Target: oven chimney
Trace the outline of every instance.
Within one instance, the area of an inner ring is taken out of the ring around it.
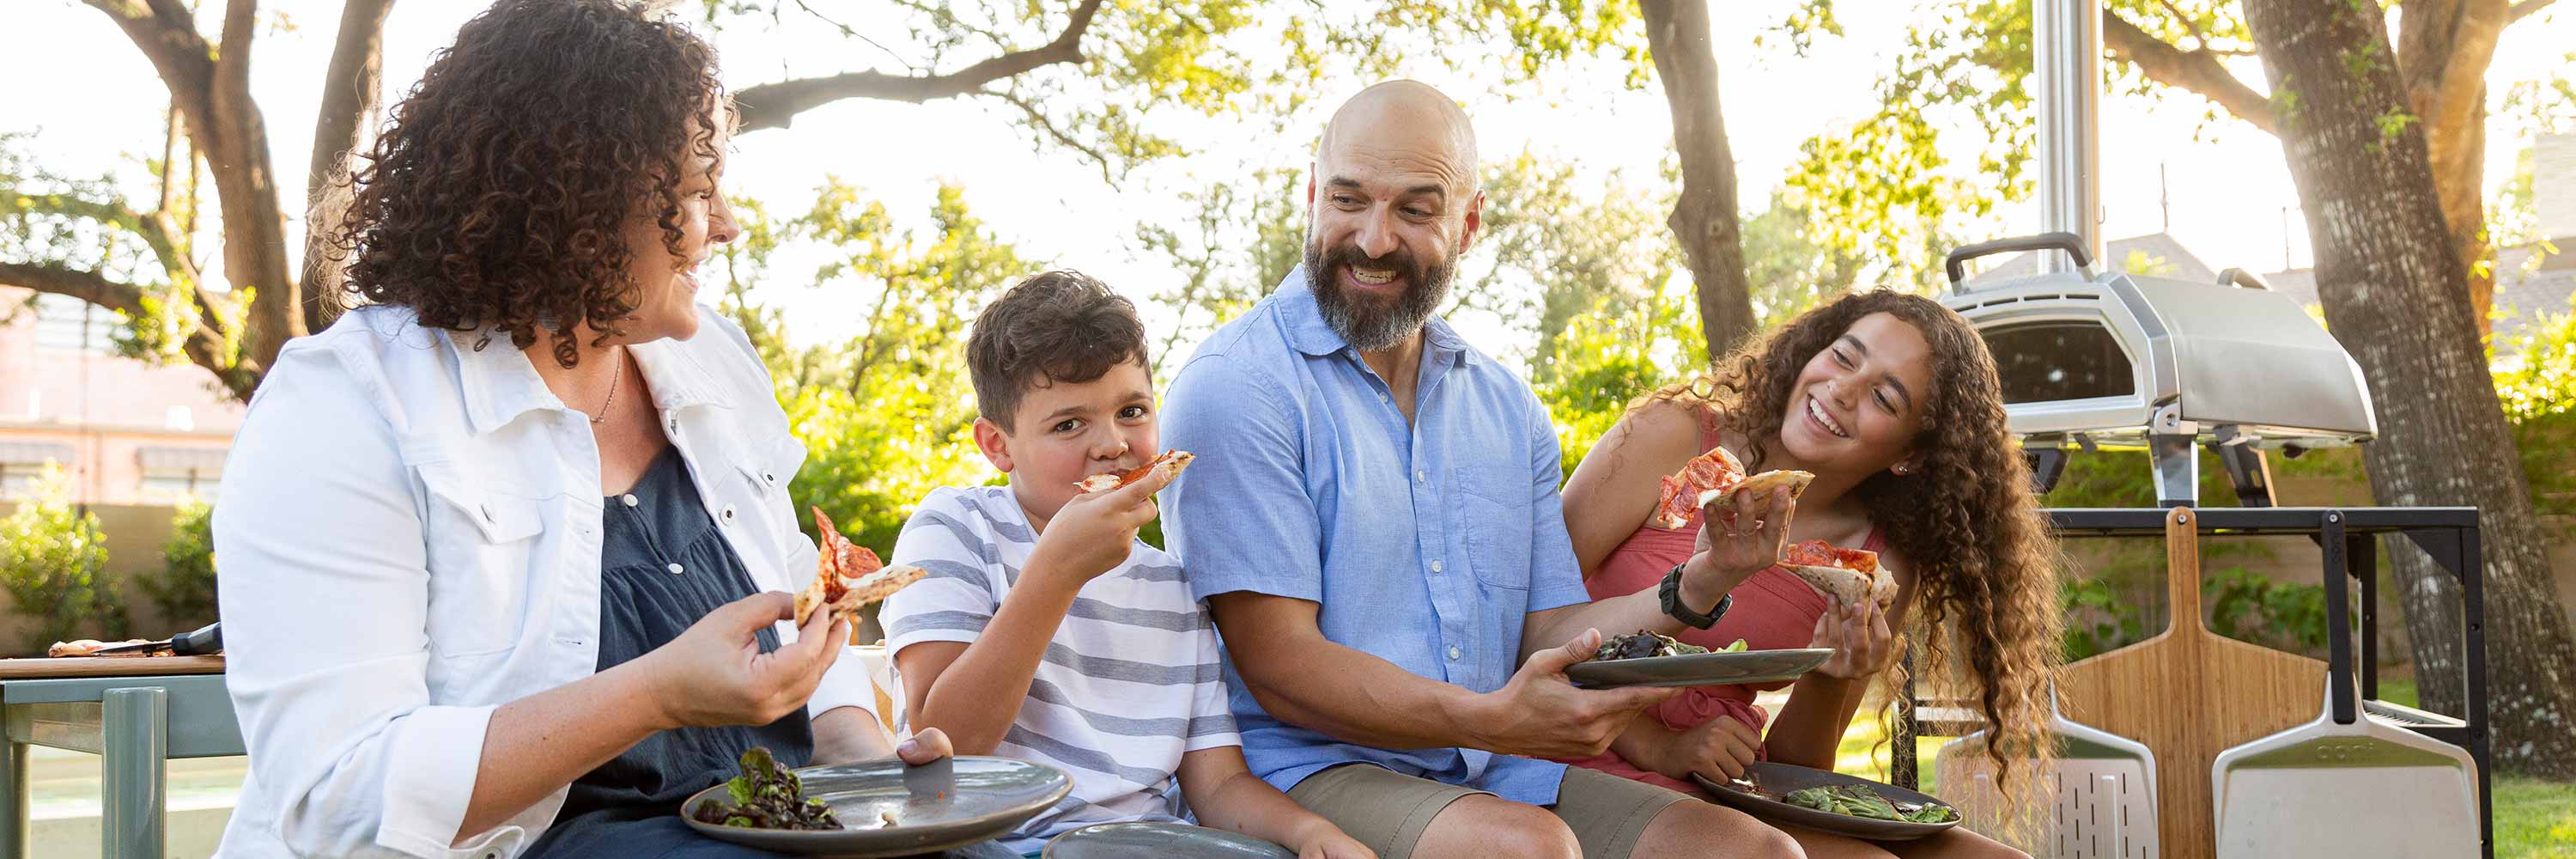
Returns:
[[[2100,226],[2098,107],[2101,76],[2101,0],[2032,0],[2034,66],[2039,85],[2039,136],[2043,165],[2039,189],[2042,202],[2042,232],[2066,232],[2079,236],[2090,260],[2104,260]],[[2058,253],[2041,253],[2037,259],[2041,273],[2076,272],[2073,261]]]

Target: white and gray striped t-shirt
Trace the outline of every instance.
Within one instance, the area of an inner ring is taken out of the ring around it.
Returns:
[[[1218,640],[1207,612],[1190,594],[1179,560],[1139,540],[1123,564],[1083,586],[1049,643],[1024,701],[995,754],[1049,764],[1072,774],[1074,786],[1067,799],[1023,825],[1004,846],[1023,853],[1039,850],[1047,838],[1081,826],[1109,822],[1185,820],[1187,813],[1175,774],[1185,752],[1240,745],[1221,678]],[[889,563],[921,566],[929,575],[887,600],[881,614],[891,654],[924,641],[972,642],[990,622],[1033,550],[1037,536],[1008,486],[940,488],[924,499],[904,528]]]

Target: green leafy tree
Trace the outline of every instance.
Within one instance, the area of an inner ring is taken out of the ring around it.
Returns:
[[[35,498],[0,520],[0,583],[14,599],[12,609],[36,624],[24,640],[27,650],[40,653],[51,643],[95,636],[107,641],[127,638],[130,624],[122,595],[103,575],[108,555],[96,516],[73,506],[71,480],[61,469],[49,464],[39,479]]]
[[[1790,183],[1804,199],[1836,215],[1820,223],[1836,231],[1838,243],[1869,245],[1881,264],[1924,272],[1955,242],[1918,241],[1943,228],[1987,217],[1997,203],[2023,199],[2033,188],[2026,169],[2036,143],[2029,80],[2032,53],[2030,4],[2019,0],[1969,0],[1930,4],[1879,84],[1882,109],[1854,126],[1810,139],[1800,178]],[[2377,118],[2385,130],[2411,127],[2425,139],[2449,242],[2471,276],[2463,297],[2484,332],[2493,289],[2491,237],[2484,196],[2484,147],[2489,125],[2487,72],[2499,40],[2515,26],[2550,7],[2555,0],[2407,0],[2390,3],[2401,38],[2383,51],[2359,48],[2336,60],[2349,71],[2383,66],[2400,74],[2399,102]],[[2258,52],[2239,5],[2218,0],[2105,0],[2102,23],[2106,81],[2118,94],[2159,99],[2189,98],[2206,105],[2205,122],[2216,128],[2237,122],[2277,136],[2296,98],[2266,96],[2227,65]],[[1953,164],[1938,147],[1944,131],[1965,129],[1982,141],[1972,164]],[[2570,85],[2564,76],[2508,84],[2511,92],[2536,102]],[[1809,42],[1827,30],[1811,18],[1793,18],[1790,25]],[[2509,103],[2507,113],[2527,129],[2529,116]],[[1832,0],[1809,0],[1829,16]]]
[[[1706,342],[1678,278],[1648,301],[1635,302],[1623,311],[1611,311],[1604,299],[1592,312],[1580,314],[1555,338],[1531,378],[1532,387],[1549,411],[1558,436],[1564,472],[1568,475],[1637,397],[1677,380],[1689,377],[1707,363]]]
[[[888,554],[913,506],[933,488],[984,483],[995,475],[972,444],[973,394],[964,363],[964,341],[975,312],[1001,290],[1044,264],[1022,255],[969,210],[962,188],[943,185],[929,211],[925,230],[902,228],[884,206],[853,186],[830,179],[807,213],[780,223],[756,206],[741,211],[745,237],[726,251],[730,280],[724,306],[764,355],[792,431],[809,449],[790,490],[798,504],[820,506],[853,541]],[[826,248],[830,255],[811,275],[811,288],[857,293],[866,309],[864,330],[844,341],[793,348],[782,313],[749,302],[749,283],[768,272],[768,260],[783,240]],[[814,525],[799,517],[810,536]]]
[[[1158,340],[1152,359],[1155,378],[1163,379],[1187,357],[1181,350],[1253,305],[1302,259],[1307,222],[1304,202],[1305,170],[1261,167],[1242,181],[1214,183],[1180,195],[1194,215],[1184,229],[1142,222],[1135,229],[1136,242],[1145,252],[1164,258],[1181,277],[1179,284],[1154,297],[1177,315]]]
[[[2492,288],[2482,184],[2488,69],[2504,30],[2551,5],[2552,0],[2407,0],[2389,6],[2338,2],[2105,0],[2101,25],[2111,89],[2130,96],[2202,98],[2212,124],[2233,119],[2280,138],[2318,249],[2318,279],[2325,317],[2371,381],[2384,432],[2363,454],[2376,496],[2382,503],[2479,506],[2489,535],[2486,574],[2493,701],[2498,705],[2501,765],[2535,772],[2576,774],[2576,749],[2563,728],[2576,714],[2576,648],[2556,602],[2530,493],[2506,453],[2514,439],[2479,364]],[[1859,236],[1938,233],[2000,200],[2025,195],[2032,123],[2030,5],[2009,0],[1937,4],[1935,21],[1915,25],[1892,71],[1881,79],[1882,111],[1853,129],[1812,140],[1794,193],[1822,215],[1818,223]],[[2393,555],[2427,707],[2460,713],[2465,666],[2449,651],[2460,634],[2456,590],[2423,554],[2402,547]],[[1973,170],[1949,162],[1939,141],[1942,128],[1982,130],[1985,148]],[[2262,59],[2267,95],[2227,66],[2239,56]],[[1890,268],[1904,268],[1905,241],[1874,249]],[[1980,175],[2002,179],[1990,186],[1938,179]],[[1928,266],[1940,256],[1935,242],[1910,265]],[[2387,36],[2392,13],[2402,39]]]
[[[310,225],[333,225],[345,209],[350,151],[364,151],[381,101],[381,37],[394,0],[345,0],[322,88],[303,198],[290,201],[278,185],[264,115],[248,70],[262,40],[296,32],[254,0],[202,4],[168,0],[84,0],[129,42],[135,53],[106,61],[148,62],[171,96],[160,157],[148,165],[158,181],[151,192],[48,172],[13,153],[19,140],[0,140],[0,284],[80,299],[119,315],[134,356],[195,363],[222,391],[245,401],[285,341],[326,327],[338,310],[341,263],[325,249],[323,230],[290,236],[286,215],[293,205]],[[1378,42],[1374,15],[1329,16],[1247,0],[1185,0],[1169,3],[1044,0],[1002,4],[948,0],[879,0],[868,11],[904,24],[862,32],[839,21],[842,10],[797,0],[652,0],[653,9],[688,8],[714,28],[837,29],[852,49],[793,63],[821,67],[734,89],[747,132],[788,127],[799,114],[851,99],[908,103],[970,98],[998,105],[1038,144],[1078,152],[1113,182],[1137,164],[1186,151],[1183,142],[1146,130],[1146,113],[1169,110],[1212,117],[1285,116],[1329,69],[1379,73],[1394,66],[1395,54],[1362,52]],[[1275,49],[1282,28],[1291,34],[1284,58]],[[1513,4],[1488,2],[1507,21]]]
[[[174,535],[162,548],[165,570],[159,576],[143,576],[137,580],[165,621],[173,625],[188,628],[214,621],[218,614],[215,559],[211,534],[211,505],[195,498],[180,503],[174,514]]]

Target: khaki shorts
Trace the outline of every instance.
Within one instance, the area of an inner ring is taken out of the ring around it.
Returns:
[[[1310,775],[1288,793],[1294,801],[1337,824],[1347,834],[1373,849],[1381,859],[1406,859],[1438,813],[1460,797],[1487,792],[1400,774],[1372,764],[1345,764]],[[1649,824],[1666,806],[1690,798],[1672,790],[1579,767],[1568,767],[1560,787],[1559,803],[1549,808],[1572,829],[1587,859],[1627,859]]]

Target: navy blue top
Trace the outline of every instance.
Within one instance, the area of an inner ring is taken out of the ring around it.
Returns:
[[[677,449],[666,447],[627,494],[606,499],[604,507],[598,669],[603,672],[669,642],[716,608],[755,593],[749,574],[708,515]],[[699,837],[678,818],[678,808],[688,796],[738,774],[740,754],[754,746],[764,746],[790,768],[807,764],[813,752],[810,716],[801,708],[765,726],[690,727],[658,732],[575,781],[554,823],[530,849],[529,857],[645,857],[665,855],[766,856],[771,854]],[[763,627],[756,634],[763,653],[781,646],[774,629]]]

